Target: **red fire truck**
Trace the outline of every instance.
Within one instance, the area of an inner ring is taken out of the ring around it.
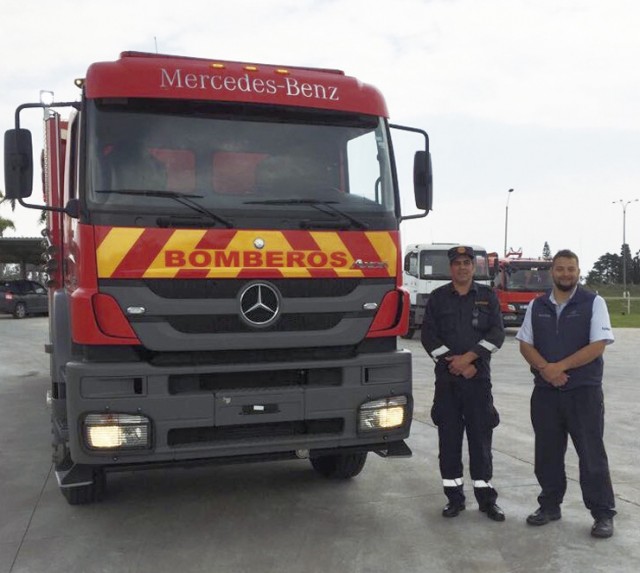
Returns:
[[[94,63],[77,83],[79,101],[21,104],[15,113],[15,128],[4,134],[6,195],[27,207],[47,210],[47,269],[50,275],[50,336],[52,425],[55,469],[60,489],[70,504],[89,503],[103,496],[107,472],[212,462],[308,458],[315,470],[326,477],[349,478],[359,474],[370,451],[386,456],[411,455],[406,443],[412,416],[411,356],[397,347],[397,336],[407,332],[409,304],[402,282],[399,225],[402,219],[425,216],[431,207],[431,168],[428,137],[423,130],[389,124],[386,105],[379,91],[338,70],[286,67],[132,52],[123,52],[117,61]],[[390,130],[401,129],[420,139],[414,158],[414,194],[419,213],[402,216]],[[42,159],[45,205],[28,204],[34,171],[31,132],[21,127],[21,117],[30,108],[45,109],[45,141]]]
[[[552,287],[551,268],[551,260],[521,258],[522,252],[510,252],[506,258],[499,259],[496,253],[489,254],[489,258],[494,280],[494,288],[500,302],[503,320],[505,327],[518,326],[522,324],[526,310],[531,300],[541,295]]]

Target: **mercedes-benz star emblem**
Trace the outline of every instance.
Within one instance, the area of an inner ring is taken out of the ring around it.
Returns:
[[[271,284],[258,282],[249,285],[240,293],[240,308],[242,318],[250,325],[256,327],[266,327],[275,321],[279,314],[280,308],[280,297],[277,290]]]

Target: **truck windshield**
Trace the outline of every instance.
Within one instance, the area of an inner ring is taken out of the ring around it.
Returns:
[[[396,227],[397,194],[393,181],[386,124],[382,118],[352,114],[253,105],[145,100],[89,101],[86,107],[86,201],[89,212],[97,223],[109,216],[109,224],[155,226],[156,220],[184,222],[191,220],[187,203],[169,199],[183,194],[203,209],[237,228],[265,227],[322,229],[336,226],[336,213],[353,228],[387,229]]]
[[[420,279],[445,279],[447,280],[451,278],[449,261],[446,250],[425,250],[420,253]],[[474,280],[489,280],[488,263],[488,259],[486,251],[475,251],[475,269]]]
[[[530,292],[543,292],[553,287],[550,266],[530,266],[510,265],[507,270],[506,277],[506,289],[511,291]]]

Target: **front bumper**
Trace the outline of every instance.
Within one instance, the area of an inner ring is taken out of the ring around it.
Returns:
[[[411,355],[407,350],[363,355],[341,360],[291,363],[213,365],[160,367],[142,363],[101,363],[71,362],[65,368],[68,447],[74,464],[126,467],[197,463],[219,460],[290,457],[300,451],[319,452],[355,448],[366,450],[378,450],[409,437],[412,410],[411,387]],[[87,414],[106,412],[141,414],[151,421],[151,445],[150,449],[107,451],[90,449],[86,444],[82,422]],[[358,409],[361,404],[379,399],[407,395],[406,417],[400,428],[358,432]],[[253,378],[261,385],[250,387],[231,387],[223,381],[239,379],[249,381]]]

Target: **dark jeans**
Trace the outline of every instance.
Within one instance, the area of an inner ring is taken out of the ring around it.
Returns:
[[[531,418],[535,434],[535,473],[542,490],[538,498],[541,507],[547,509],[557,509],[563,500],[567,485],[564,460],[570,435],[579,458],[580,483],[585,506],[590,510],[593,517],[611,517],[616,514],[614,497],[603,438],[604,428],[604,400],[601,386],[585,386],[566,391],[536,386],[531,397]]]

